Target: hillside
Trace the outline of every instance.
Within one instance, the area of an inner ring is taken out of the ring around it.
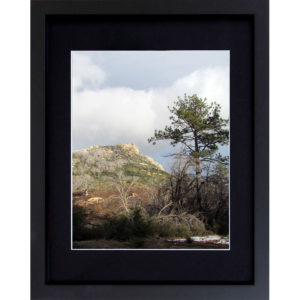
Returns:
[[[193,181],[189,183],[190,176],[185,176],[185,180],[164,171],[163,167],[151,158],[141,153],[135,144],[119,144],[112,146],[93,146],[89,148],[73,152],[72,158],[73,190],[72,198],[73,202],[72,212],[73,232],[73,247],[83,249],[87,248],[91,249],[106,248],[110,249],[143,248],[212,248],[228,248],[228,242],[219,236],[214,236],[214,240],[203,240],[202,235],[218,233],[212,230],[215,223],[211,225],[199,217],[198,211],[194,210],[189,201],[196,198],[190,191]],[[178,195],[183,198],[178,200]],[[218,191],[215,187],[212,191]]]
[[[94,188],[105,188],[112,180],[117,173],[120,172],[129,178],[135,178],[139,184],[154,185],[159,183],[162,179],[167,177],[167,174],[159,163],[155,162],[152,158],[141,153],[136,145],[132,144],[116,144],[118,145],[102,146],[91,146],[90,148],[76,151],[73,152],[72,157],[73,192]]]

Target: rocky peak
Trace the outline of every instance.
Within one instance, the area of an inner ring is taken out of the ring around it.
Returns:
[[[140,152],[138,148],[135,144],[131,143],[126,143],[128,144],[119,144],[115,145],[118,146],[124,151],[126,151],[130,153],[140,154]]]

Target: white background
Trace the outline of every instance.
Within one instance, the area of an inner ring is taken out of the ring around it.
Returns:
[[[30,94],[29,83],[30,38],[29,31],[30,23],[29,0],[16,0],[12,1],[1,1],[0,36],[0,132],[0,186],[1,190],[0,197],[1,204],[0,209],[0,281],[1,285],[0,294],[0,299],[29,299],[29,243],[30,239],[29,232],[29,138],[29,119],[29,98]],[[271,299],[299,299],[299,277],[300,261],[299,256],[300,242],[300,175],[300,145],[299,140],[300,104],[300,3],[296,0],[271,0],[271,85],[270,109],[271,113],[271,151],[270,155],[271,163],[271,244]]]

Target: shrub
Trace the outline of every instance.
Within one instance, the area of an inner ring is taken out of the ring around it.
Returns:
[[[74,240],[99,239],[113,239],[121,241],[130,241],[136,247],[142,247],[146,238],[151,237],[162,237],[173,238],[180,237],[187,238],[193,235],[199,235],[205,233],[205,227],[202,221],[201,221],[194,216],[186,214],[175,218],[167,218],[149,217],[139,206],[128,212],[118,216],[115,216],[105,221],[100,225],[89,228],[85,228],[85,222],[86,214],[78,208],[73,210],[74,215],[73,219],[74,221],[73,234]]]
[[[105,239],[116,239],[122,241],[128,240],[132,239],[145,238],[152,235],[152,229],[151,222],[146,214],[140,208],[136,207],[135,209],[126,214],[119,216],[113,218],[107,221],[102,225],[104,229]]]
[[[193,243],[193,239],[190,237],[189,236],[186,240],[186,242],[190,244]]]
[[[144,246],[145,240],[145,239],[138,238],[134,238],[131,242],[131,245],[135,248],[142,248]]]
[[[167,221],[155,219],[152,222],[152,228],[153,236],[158,237],[183,237],[190,236],[191,232],[188,227],[184,224],[177,223],[172,220],[167,220]]]
[[[146,214],[138,207],[137,207],[133,210],[132,215],[132,222],[133,226],[132,230],[133,232],[133,236],[138,237],[146,237],[152,235],[153,231],[152,233],[153,230],[151,222]]]
[[[189,214],[184,214],[182,215],[174,216],[174,218],[159,219],[157,218],[155,219],[156,226],[155,224],[157,234],[161,237],[188,237],[194,235],[202,235],[207,231],[203,222],[193,215]]]
[[[85,210],[82,207],[78,206],[74,206],[73,209],[73,239],[75,240],[79,240],[86,239],[87,237],[85,227],[86,220],[87,214]]]
[[[228,217],[226,214],[225,216],[214,219],[213,218],[212,225],[212,230],[216,233],[222,235],[228,235],[229,230],[229,226]]]
[[[191,221],[190,228],[192,235],[203,235],[206,231],[206,229],[204,223],[200,220],[195,217],[195,218],[192,222]]]
[[[85,225],[87,214],[85,210],[85,209],[80,206],[75,205],[73,208],[73,228],[77,228],[82,227]]]
[[[113,218],[108,221],[107,221],[102,225],[104,230],[104,237],[107,239],[116,239],[122,241],[128,240],[132,234],[131,232],[131,228],[132,226],[130,220],[127,216],[123,215],[118,217]]]
[[[94,226],[91,228],[87,228],[87,217],[88,215],[86,211],[83,207],[79,206],[74,206],[73,209],[73,240],[80,241],[80,240],[84,240],[95,239],[104,238],[104,234],[103,227],[100,225]]]

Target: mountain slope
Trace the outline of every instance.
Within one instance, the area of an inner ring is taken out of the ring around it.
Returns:
[[[72,159],[73,191],[86,189],[89,188],[102,188],[111,182],[116,174],[121,172],[126,178],[136,178],[139,183],[144,184],[149,184],[154,185],[168,176],[161,165],[148,156],[141,153],[136,145],[132,144],[118,144],[113,146],[91,146],[90,148],[76,151],[73,152]]]

